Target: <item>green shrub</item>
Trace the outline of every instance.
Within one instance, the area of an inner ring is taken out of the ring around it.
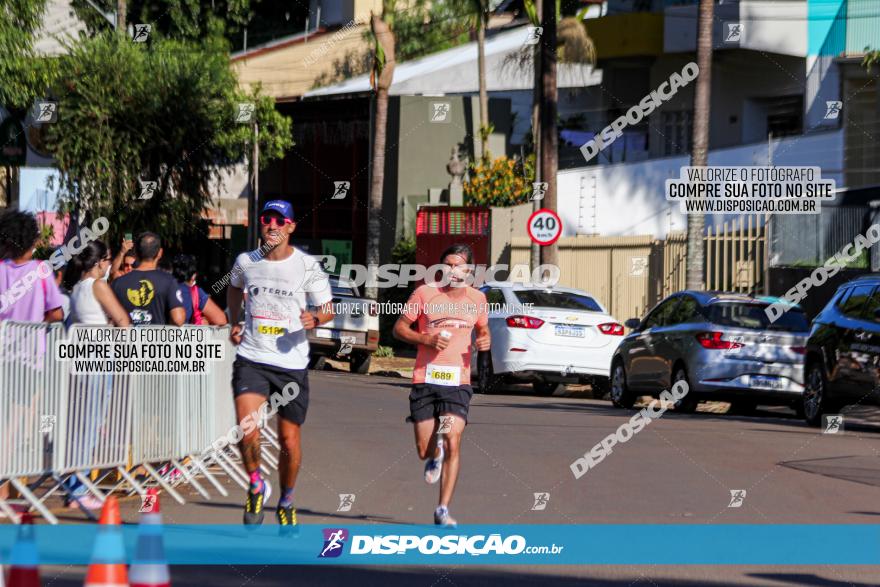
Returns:
[[[374,353],[374,356],[382,358],[391,358],[395,357],[393,348],[389,346],[382,346],[380,345]]]

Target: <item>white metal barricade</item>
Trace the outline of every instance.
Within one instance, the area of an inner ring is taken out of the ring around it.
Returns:
[[[210,495],[196,478],[205,478],[220,494],[228,494],[209,469],[215,466],[244,488],[248,479],[236,461],[237,451],[234,446],[217,450],[210,448],[216,439],[227,435],[236,423],[231,381],[234,347],[228,342],[229,328],[203,327],[211,340],[224,344],[224,360],[208,362],[206,372],[197,374],[109,373],[74,373],[70,362],[56,359],[55,344],[69,336],[62,326],[1,321],[0,332],[0,482],[10,481],[26,501],[52,523],[58,522],[45,505],[46,498],[61,487],[69,492],[71,484],[82,485],[102,501],[105,495],[88,476],[89,470],[117,471],[123,479],[111,491],[127,484],[131,491],[145,493],[144,485],[152,479],[183,504],[184,499],[173,487],[179,482],[187,482],[207,499]],[[38,497],[23,478],[52,477],[57,483]],[[15,520],[10,505],[0,498],[0,508]],[[138,470],[146,471],[149,476],[136,479]],[[171,477],[175,469],[180,471],[178,482]],[[266,459],[275,464],[275,459],[269,452]],[[77,324],[74,328],[93,328]]]
[[[56,436],[55,427],[60,411],[60,390],[64,385],[64,377],[61,367],[54,359],[53,344],[65,334],[62,326],[2,321],[0,325],[0,427],[0,480],[8,480],[47,520],[54,521],[54,517],[19,478],[44,474],[50,468],[49,455],[50,444]],[[0,507],[10,518],[15,519],[8,504],[0,500]]]

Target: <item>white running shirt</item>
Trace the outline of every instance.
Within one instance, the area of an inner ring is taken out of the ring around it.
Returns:
[[[245,291],[245,327],[237,355],[252,361],[288,369],[304,369],[308,367],[309,345],[306,333],[301,324],[300,315],[307,305],[320,306],[333,300],[328,277],[315,258],[295,248],[293,254],[285,260],[275,261],[260,257],[256,251],[239,255],[232,270],[230,284]]]

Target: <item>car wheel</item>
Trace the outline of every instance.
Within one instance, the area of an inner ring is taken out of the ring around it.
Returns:
[[[610,389],[610,379],[607,377],[595,377],[591,383],[591,387],[592,397],[595,399],[603,399],[605,395],[609,393]]]
[[[821,363],[817,362],[813,362],[808,366],[805,381],[804,391],[802,400],[803,406],[803,416],[808,425],[818,427],[821,423],[823,414],[829,412],[829,400],[827,394],[827,388],[824,374]]]
[[[674,406],[675,412],[688,413],[693,413],[696,411],[699,401],[692,393],[685,368],[683,366],[679,366],[674,372],[672,383],[674,385],[680,381],[684,381],[688,386],[689,393],[675,402]]]
[[[358,374],[368,374],[370,367],[372,354],[368,352],[352,352],[349,360],[350,364],[350,372]]]
[[[476,390],[478,393],[489,394],[496,392],[500,386],[501,378],[495,375],[492,364],[491,353],[488,351],[479,351],[477,358],[477,386]]]
[[[309,369],[316,370],[323,370],[326,364],[326,356],[320,355],[316,356],[311,356],[309,360]]]
[[[635,403],[636,396],[627,386],[625,370],[623,366],[622,362],[616,362],[612,369],[612,374],[610,384],[610,394],[611,400],[614,406],[625,409],[631,409]]]
[[[563,384],[549,381],[535,381],[532,383],[533,389],[535,394],[541,396],[552,396],[557,391],[563,388]]]

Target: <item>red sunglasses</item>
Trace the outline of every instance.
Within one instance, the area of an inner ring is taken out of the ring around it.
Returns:
[[[275,215],[271,214],[264,214],[260,216],[260,221],[263,226],[269,226],[274,224],[280,227],[288,224],[292,224],[292,220],[285,218],[279,218]]]

